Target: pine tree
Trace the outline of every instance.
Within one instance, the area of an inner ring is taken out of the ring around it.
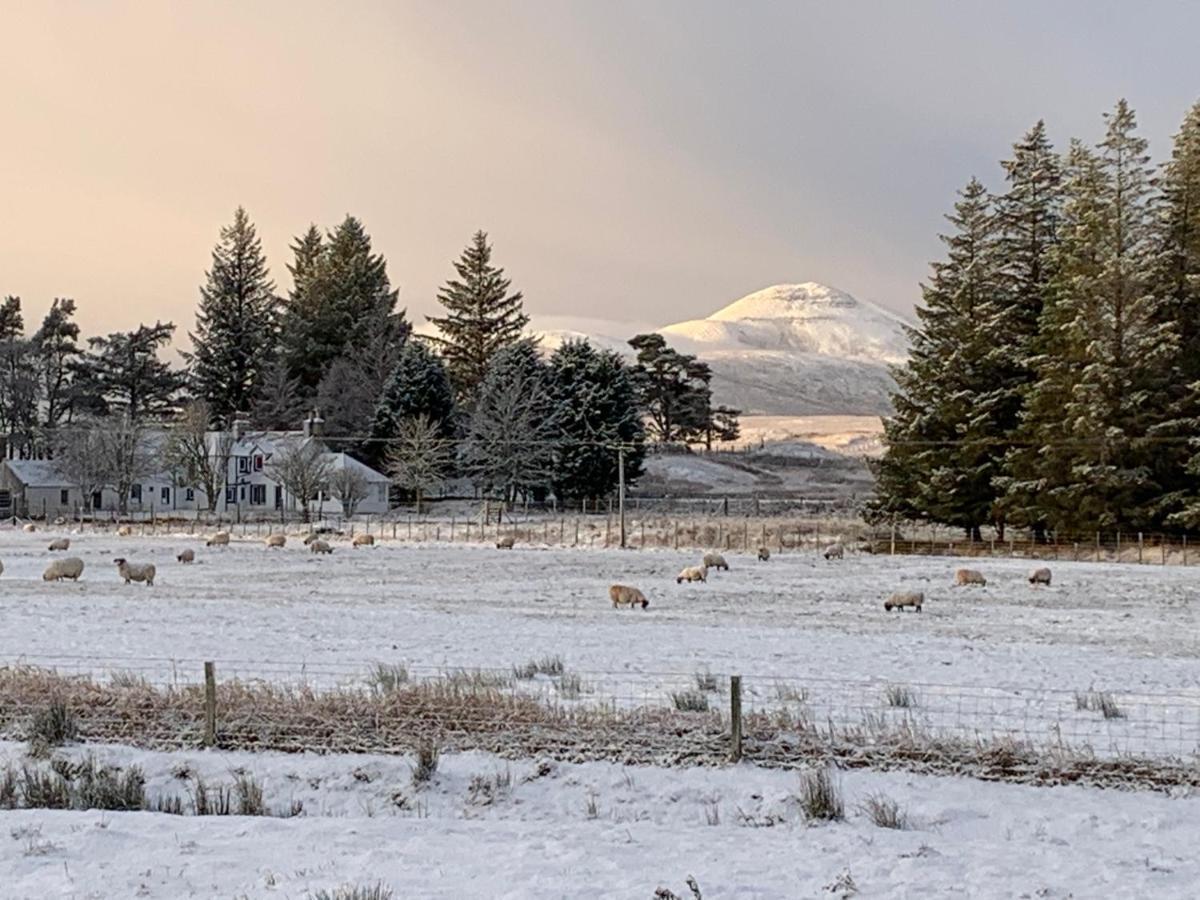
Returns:
[[[908,364],[895,374],[898,388],[893,398],[896,414],[884,424],[887,451],[879,466],[874,515],[922,519],[960,527],[973,539],[980,539],[980,526],[994,519],[995,479],[999,473],[1004,448],[998,443],[998,426],[993,407],[981,402],[995,389],[996,377],[991,361],[992,329],[1002,306],[999,246],[990,198],[980,181],[972,179],[961,193],[953,214],[947,217],[955,231],[941,238],[947,247],[947,261],[935,263],[929,284],[923,287],[924,307],[918,310],[921,327],[908,330],[913,346]]]
[[[459,277],[447,282],[438,292],[438,300],[447,311],[444,317],[427,317],[440,333],[434,340],[445,360],[459,401],[468,401],[484,378],[490,358],[501,349],[518,341],[529,320],[524,313],[521,292],[509,293],[511,281],[504,277],[503,269],[491,265],[491,249],[485,232],[477,231],[469,245],[454,266]]]
[[[247,411],[275,353],[277,300],[259,238],[244,209],[238,206],[232,225],[221,229],[219,244],[213,249],[211,269],[207,273],[196,318],[196,330],[190,334],[194,349],[183,357],[189,362],[193,394],[208,401],[211,416],[218,421],[229,421],[238,411]]]
[[[339,357],[355,358],[377,340],[396,348],[405,341],[409,328],[403,312],[396,312],[397,291],[391,288],[384,257],[373,252],[371,241],[360,221],[349,215],[324,241],[314,227],[293,243],[294,263],[289,267],[295,284],[281,315],[280,351],[290,377],[298,380],[303,396],[311,399],[332,364]]]
[[[496,353],[480,386],[461,448],[462,468],[483,492],[497,492],[508,502],[520,497],[547,493],[553,471],[557,432],[553,416],[554,404],[550,392],[548,366],[541,360],[534,341],[522,340]]]
[[[89,352],[81,367],[82,385],[86,391],[89,411],[104,414],[115,412],[123,415],[134,426],[148,419],[165,417],[175,411],[178,405],[178,394],[184,383],[183,376],[158,357],[159,351],[169,344],[175,325],[159,322],[152,326],[142,325],[132,332],[115,332],[108,335],[89,339]]]
[[[9,454],[29,456],[34,450],[38,420],[39,384],[36,374],[33,342],[25,338],[21,302],[18,297],[10,296],[0,306],[0,432],[5,433]]]
[[[453,436],[455,406],[453,392],[446,368],[440,359],[432,353],[424,343],[416,340],[408,340],[400,351],[396,364],[384,387],[375,410],[370,429],[371,439],[363,449],[364,458],[373,465],[385,458],[388,444],[399,436],[402,423],[423,415],[436,424],[445,438]]]
[[[1038,381],[1030,392],[1023,436],[1029,448],[1017,487],[1033,500],[1033,516],[1059,531],[1151,527],[1163,521],[1162,447],[1159,430],[1168,419],[1166,389],[1178,343],[1172,323],[1162,316],[1161,303],[1152,293],[1153,235],[1153,194],[1145,140],[1135,134],[1135,116],[1123,99],[1107,118],[1107,134],[1096,155],[1075,144],[1069,157],[1065,207],[1056,257],[1053,300],[1041,317],[1046,350],[1039,359]]]
[[[286,366],[281,359],[276,359],[267,370],[250,407],[250,420],[253,427],[265,431],[284,431],[297,429],[308,410],[297,379],[289,377]]]
[[[75,300],[68,298],[56,298],[33,339],[37,361],[37,376],[40,382],[44,409],[42,420],[43,428],[49,433],[71,421],[74,405],[74,391],[73,376],[75,367],[82,353],[78,343],[80,327],[73,319],[76,309]],[[52,438],[47,441],[48,446],[55,446]]]
[[[611,494],[618,484],[618,449],[625,448],[625,474],[627,482],[632,483],[640,475],[644,453],[644,436],[632,374],[620,356],[610,351],[598,351],[586,341],[567,341],[550,358],[551,392],[556,404],[554,416],[558,445],[553,479],[554,493],[562,500],[600,499]]]
[[[1169,483],[1164,506],[1173,507],[1170,522],[1193,527],[1200,525],[1200,443],[1193,436],[1200,432],[1200,102],[1191,108],[1174,140],[1171,159],[1163,166],[1158,183],[1161,200],[1156,228],[1153,289],[1160,302],[1160,315],[1172,325],[1179,342],[1169,387],[1174,416],[1157,432],[1167,440],[1158,458],[1183,459],[1190,451],[1183,438],[1192,436],[1191,457],[1162,476]]]
[[[633,373],[642,408],[649,420],[649,433],[658,443],[687,443],[709,439],[713,427],[711,401],[711,368],[694,356],[681,353],[669,347],[662,335],[652,333],[634,336],[628,343],[637,351],[637,363]]]

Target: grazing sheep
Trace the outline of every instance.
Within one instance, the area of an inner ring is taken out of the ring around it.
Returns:
[[[194,552],[191,548],[182,550],[177,556],[177,560],[181,563],[188,564],[194,562],[195,556]]]
[[[26,533],[33,533],[37,530],[36,526],[32,523],[28,523],[23,526],[23,531]]]
[[[122,537],[127,537],[133,534],[132,526],[128,525],[121,525],[117,530],[116,535]]]
[[[714,568],[719,570],[728,571],[729,567],[723,556],[714,552],[704,554],[702,565],[706,568]]]
[[[318,539],[318,535],[314,532],[310,532],[303,538],[303,545],[310,545]]]
[[[986,586],[986,580],[980,571],[969,569],[958,569],[955,574],[955,585],[960,586],[975,585]]]
[[[230,536],[229,532],[223,531],[219,531],[206,541],[206,546],[210,547],[217,546],[228,546],[230,542]]]
[[[706,582],[707,574],[707,568],[704,566],[691,566],[683,569],[677,576],[676,580],[677,584],[685,582]]]
[[[884,603],[884,609],[889,612],[893,609],[901,610],[906,607],[913,607],[917,613],[922,612],[924,597],[923,592],[895,592]]]
[[[364,546],[369,547],[374,546],[375,542],[374,536],[366,533],[355,535],[352,541],[352,546],[357,547]]]
[[[824,548],[823,555],[826,560],[838,559],[839,560],[843,559],[845,550],[843,544],[838,541]]]
[[[76,557],[68,557],[53,561],[43,573],[43,581],[57,581],[64,578],[77,581],[85,567],[82,560]]]
[[[757,557],[758,561],[769,561],[771,553],[768,547],[764,546],[760,546],[757,551]]]
[[[48,547],[49,551],[64,551],[69,549],[70,545],[70,539],[65,537],[53,540]]]
[[[283,548],[286,544],[286,536],[282,534],[271,534],[264,541],[266,548]]]
[[[154,565],[149,563],[141,564],[128,563],[124,558],[117,558],[112,561],[117,565],[119,575],[124,578],[126,584],[133,582],[144,582],[149,586],[153,585],[156,569]]]
[[[1031,585],[1035,585],[1039,584],[1048,586],[1051,582],[1051,572],[1049,568],[1042,567],[1032,570],[1028,576],[1028,580]]]
[[[644,594],[636,588],[617,584],[613,584],[608,591],[614,608],[627,605],[631,608],[639,606],[644,609],[648,606],[648,601]]]
[[[320,553],[327,554],[331,554],[333,550],[332,546],[324,540],[315,539],[309,544],[310,552],[314,554]]]
[[[508,549],[510,550],[514,548],[515,540],[514,536],[508,535],[498,539],[496,543],[496,547],[498,550],[503,549]]]

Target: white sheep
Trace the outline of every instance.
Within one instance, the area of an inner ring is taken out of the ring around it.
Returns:
[[[507,535],[498,539],[496,543],[496,549],[506,549],[510,550],[514,548],[515,540],[514,535]]]
[[[53,540],[48,547],[49,551],[64,551],[69,549],[70,545],[70,539],[65,537]]]
[[[729,567],[724,557],[717,553],[711,552],[705,554],[702,561],[702,565],[706,568],[714,568],[719,570],[728,571]]]
[[[683,569],[677,576],[676,580],[677,584],[685,582],[706,582],[707,574],[707,568],[704,566],[691,566]]]
[[[180,552],[177,556],[177,560],[181,563],[188,564],[194,562],[195,556],[193,549],[188,548]]]
[[[269,549],[272,548],[283,548],[286,544],[286,536],[283,534],[271,534],[265,540],[265,547]]]
[[[122,537],[127,537],[132,535],[133,531],[132,526],[128,525],[121,525],[117,530],[116,535]]]
[[[28,523],[23,526],[23,531],[26,533],[33,533],[37,531],[37,527],[32,523]]]
[[[364,546],[369,547],[374,546],[375,542],[374,536],[367,533],[363,533],[354,536],[352,540],[352,546],[357,547]]]
[[[1029,572],[1028,580],[1031,585],[1050,585],[1051,581],[1051,572],[1049,568],[1041,567]]]
[[[893,609],[901,610],[906,607],[913,607],[917,613],[922,612],[924,597],[923,592],[897,592],[890,595],[888,599],[884,601],[884,609],[889,612]]]
[[[309,544],[310,552],[314,554],[320,553],[327,554],[331,554],[333,550],[332,546],[324,540],[319,539],[315,539]]]
[[[62,579],[78,580],[84,568],[84,564],[82,560],[76,557],[69,557],[58,559],[51,563],[43,573],[43,581],[58,581]]]
[[[958,569],[955,573],[955,584],[958,586],[967,586],[971,585],[986,586],[986,579],[978,570],[965,569]]]
[[[631,608],[639,606],[644,609],[648,606],[648,601],[644,594],[636,588],[618,584],[613,584],[608,591],[613,607],[627,606]]]
[[[316,532],[309,532],[303,539],[303,545],[311,545],[314,541],[318,540],[318,536]]]
[[[757,557],[758,561],[769,561],[771,554],[770,549],[765,546],[759,546],[757,553]]]
[[[836,542],[824,548],[823,555],[826,560],[838,559],[839,560],[843,559],[845,550],[844,545],[840,542]]]
[[[154,565],[149,563],[140,564],[130,563],[123,558],[117,558],[113,560],[117,565],[119,575],[124,578],[126,584],[133,582],[144,582],[149,586],[153,585],[156,569]]]
[[[230,542],[230,536],[229,532],[223,531],[219,531],[206,541],[206,546],[210,547],[217,546],[228,546]]]

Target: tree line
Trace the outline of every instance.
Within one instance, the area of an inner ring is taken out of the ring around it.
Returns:
[[[568,341],[547,355],[528,335],[522,295],[492,260],[492,246],[482,230],[472,237],[437,296],[443,314],[429,317],[433,334],[417,335],[362,222],[350,215],[328,232],[312,226],[290,244],[290,291],[279,295],[254,225],[242,207],[221,230],[205,277],[183,371],[173,369],[160,358],[176,327],[164,322],[81,341],[72,299],[56,299],[37,333],[26,339],[18,297],[0,305],[0,429],[8,434],[10,455],[58,458],[87,497],[102,484],[117,491],[124,509],[130,486],[141,474],[178,473],[180,482],[203,486],[211,507],[220,492],[228,443],[214,451],[211,434],[244,416],[251,430],[294,431],[312,410],[321,410],[323,442],[385,472],[418,497],[451,476],[469,477],[484,494],[506,498],[555,496],[568,502],[602,498],[615,488],[620,452],[630,482],[640,474],[646,442],[703,443],[737,438],[737,411],[711,405],[710,370],[693,357],[675,352],[657,335],[639,335],[630,342],[638,356],[633,364],[584,340]],[[286,475],[281,461],[280,478],[296,482],[299,497],[324,478],[305,470]],[[165,442],[148,439],[150,427],[170,433]],[[347,484],[340,493],[352,508],[356,487]]]
[[[978,540],[983,526],[1025,528],[1041,540],[1050,534],[1105,530],[1183,530],[1200,524],[1200,102],[1190,110],[1174,139],[1170,159],[1154,167],[1130,106],[1123,99],[1105,116],[1105,137],[1095,147],[1073,139],[1063,154],[1055,150],[1041,121],[1025,134],[1002,164],[1004,188],[995,194],[973,177],[961,191],[949,219],[945,257],[932,265],[906,365],[895,372],[894,415],[885,421],[885,452],[877,467],[877,488],[867,518],[925,521],[957,527]]]

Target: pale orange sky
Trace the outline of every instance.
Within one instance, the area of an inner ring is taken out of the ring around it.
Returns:
[[[954,190],[975,173],[996,184],[995,161],[1041,115],[1061,146],[1070,134],[1096,139],[1102,112],[1128,93],[1160,159],[1197,86],[1175,72],[1109,63],[1108,43],[1126,39],[1116,6],[1049,55],[1055,22],[1038,4],[848,4],[722,4],[695,2],[264,2],[0,2],[0,294],[21,294],[31,330],[55,296],[75,297],[86,335],[168,318],[186,333],[217,232],[241,203],[257,225],[279,288],[287,288],[287,244],[311,222],[330,227],[349,211],[364,220],[413,319],[434,311],[434,293],[473,230],[484,227],[531,313],[661,322],[699,316],[764,285],[784,281],[822,280],[904,312],[912,308]],[[1187,6],[1176,6],[1144,41],[1160,61],[1176,59],[1167,45],[1195,34]],[[1034,24],[1037,28],[1016,54],[1014,37]]]

